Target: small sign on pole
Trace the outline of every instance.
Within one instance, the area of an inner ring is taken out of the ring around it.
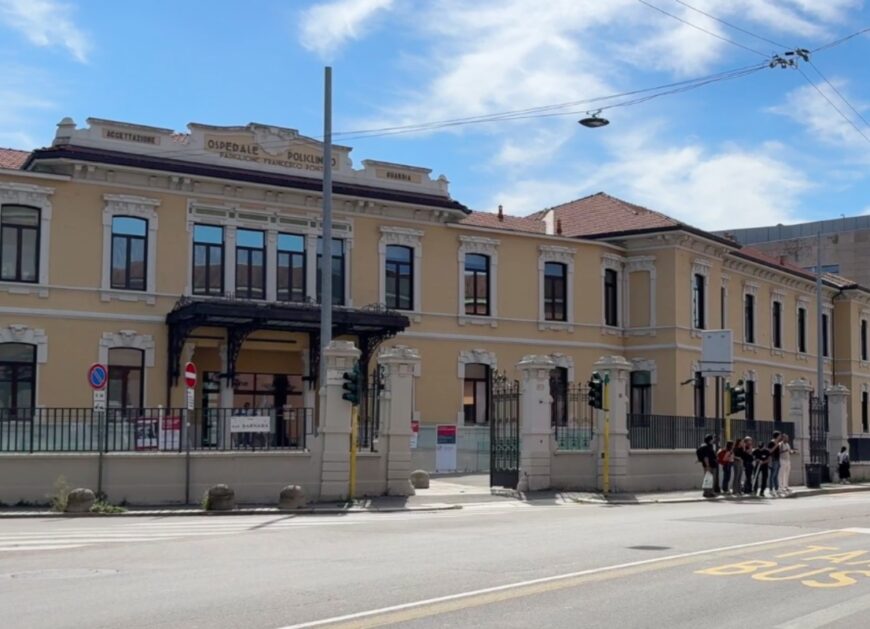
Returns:
[[[711,330],[703,332],[702,357],[698,368],[704,376],[727,376],[733,372],[733,357],[732,330]]]
[[[193,411],[195,407],[195,390],[192,388],[188,388],[186,391],[186,406],[188,411]]]
[[[87,378],[89,386],[96,391],[104,389],[106,387],[108,379],[108,370],[105,365],[98,363],[94,363],[89,368],[87,374]]]
[[[106,401],[107,397],[105,389],[95,389],[93,392],[93,410],[99,412],[104,412],[106,409]]]
[[[415,449],[418,447],[418,441],[420,422],[417,420],[412,420],[411,425],[410,448]]]
[[[184,370],[184,377],[185,383],[188,388],[195,388],[197,381],[197,370],[195,364],[191,362],[186,362]]]

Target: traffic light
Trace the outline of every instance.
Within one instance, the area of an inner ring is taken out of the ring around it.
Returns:
[[[735,386],[731,387],[730,392],[730,414],[741,412],[746,410],[746,392],[744,386],[743,380],[739,380]]]
[[[355,362],[353,368],[343,373],[343,378],[344,382],[342,386],[343,391],[342,399],[349,402],[354,406],[358,406],[360,402],[361,372],[359,363]]]
[[[603,409],[603,381],[599,373],[596,370],[592,375],[588,383],[588,403],[592,408],[599,409]]]

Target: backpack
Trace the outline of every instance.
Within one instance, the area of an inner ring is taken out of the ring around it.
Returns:
[[[720,465],[724,466],[726,463],[726,458],[728,454],[727,450],[723,448],[718,452],[717,457],[717,461]]]
[[[696,456],[699,463],[705,463],[706,453],[706,444],[703,444],[696,449]]]

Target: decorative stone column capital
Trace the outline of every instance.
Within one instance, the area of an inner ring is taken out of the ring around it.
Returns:
[[[801,392],[809,393],[813,391],[813,387],[809,383],[809,382],[802,378],[791,381],[786,386],[787,390],[794,393]]]

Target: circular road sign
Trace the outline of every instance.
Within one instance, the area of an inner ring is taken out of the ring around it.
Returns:
[[[196,386],[197,378],[197,373],[196,366],[191,362],[187,362],[184,369],[184,375],[185,383],[188,388],[192,388]]]
[[[88,371],[87,378],[88,382],[92,389],[97,390],[101,390],[105,388],[108,380],[108,371],[105,365],[98,363],[96,363],[91,365]]]

